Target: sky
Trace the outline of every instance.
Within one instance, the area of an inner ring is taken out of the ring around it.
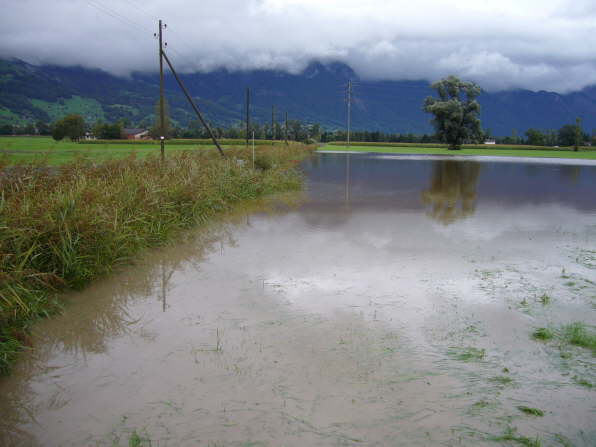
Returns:
[[[493,91],[522,88],[535,91],[544,90],[565,93],[596,84],[596,1],[591,0],[280,0],[4,0],[0,22],[0,58],[14,57],[35,64],[80,65],[126,76],[135,71],[148,72],[157,70],[157,19],[162,18],[168,26],[164,31],[168,55],[178,69],[185,72],[204,71],[225,67],[231,70],[276,69],[297,73],[313,61],[347,63],[362,79],[421,80],[433,81],[451,74],[476,82],[486,90]]]

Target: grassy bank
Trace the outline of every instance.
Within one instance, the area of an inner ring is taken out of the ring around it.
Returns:
[[[100,162],[115,159],[122,159],[134,153],[138,159],[159,153],[160,149],[159,141],[121,140],[104,140],[86,141],[79,143],[74,143],[67,139],[57,142],[50,137],[38,137],[18,136],[16,137],[0,137],[0,156],[4,156],[7,162],[12,164],[22,162],[44,162],[53,166],[69,163],[80,157],[85,157]],[[177,153],[185,150],[215,148],[211,140],[199,139],[180,139],[166,141],[166,154]],[[226,147],[245,145],[245,140],[231,139],[221,139],[220,144]],[[272,145],[272,141],[257,141],[257,145]]]
[[[47,169],[45,165],[2,166],[0,208],[0,372],[8,372],[19,351],[29,344],[27,335],[32,322],[57,310],[59,306],[57,293],[65,289],[82,287],[93,279],[129,262],[143,249],[161,244],[174,234],[227,209],[236,202],[259,197],[269,193],[300,188],[302,177],[294,167],[297,162],[311,153],[315,147],[291,146],[264,146],[257,148],[256,169],[251,169],[251,152],[247,150],[234,150],[228,159],[222,159],[216,151],[185,151],[171,154],[163,166],[157,157],[137,158],[133,156],[100,164],[81,159],[58,168]]]
[[[566,158],[581,159],[596,159],[596,148],[587,148],[582,147],[578,152],[574,152],[571,148],[552,148],[537,146],[529,146],[481,145],[464,145],[461,150],[454,151],[448,150],[446,145],[428,145],[404,143],[362,143],[358,142],[348,146],[344,144],[334,143],[330,143],[322,147],[323,150],[338,151],[372,152],[385,153],[428,155],[462,155],[495,156],[536,157]]]

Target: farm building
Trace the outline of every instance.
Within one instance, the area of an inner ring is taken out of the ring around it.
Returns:
[[[122,130],[123,135],[125,139],[133,140],[134,139],[148,139],[149,137],[149,131],[145,129],[131,128],[126,128]]]

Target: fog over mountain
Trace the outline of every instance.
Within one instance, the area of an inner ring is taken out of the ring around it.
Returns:
[[[354,0],[204,0],[197,2],[173,0],[4,0],[0,22],[0,58],[17,58],[31,63],[98,68],[120,76],[129,76],[134,72],[154,72],[157,67],[157,44],[153,37],[159,17],[169,25],[165,32],[170,57],[183,72],[207,72],[220,68],[232,70],[271,69],[299,73],[314,60],[343,62],[351,66],[362,80],[435,80],[450,73],[476,81],[486,90],[493,91],[523,88],[534,91],[545,90],[566,94],[596,83],[596,3],[592,0],[456,0],[420,0],[416,1]]]

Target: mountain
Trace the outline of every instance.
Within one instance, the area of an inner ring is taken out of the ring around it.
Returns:
[[[238,123],[243,119],[245,88],[250,85],[252,120],[268,123],[271,119],[271,105],[276,104],[278,121],[288,112],[290,118],[319,123],[330,130],[344,127],[346,120],[346,86],[349,79],[353,79],[352,128],[418,134],[432,132],[428,115],[421,110],[424,97],[434,94],[427,81],[361,81],[350,67],[340,63],[313,63],[300,74],[264,70],[247,72],[231,72],[226,70],[180,75],[209,121],[224,127]],[[127,78],[114,76],[101,70],[93,70],[80,67],[34,66],[18,60],[0,60],[0,123],[21,124],[38,119],[52,121],[68,113],[81,113],[88,121],[128,119],[132,124],[152,125],[159,92],[159,77],[155,74],[136,73]],[[514,129],[521,135],[529,128],[557,129],[565,124],[574,123],[576,117],[582,118],[584,130],[596,129],[596,85],[568,94],[519,90],[492,93],[483,92],[479,99],[482,107],[481,119],[484,128],[490,129],[494,135],[510,135]],[[172,76],[166,75],[165,87],[171,116],[181,126],[196,118]]]

